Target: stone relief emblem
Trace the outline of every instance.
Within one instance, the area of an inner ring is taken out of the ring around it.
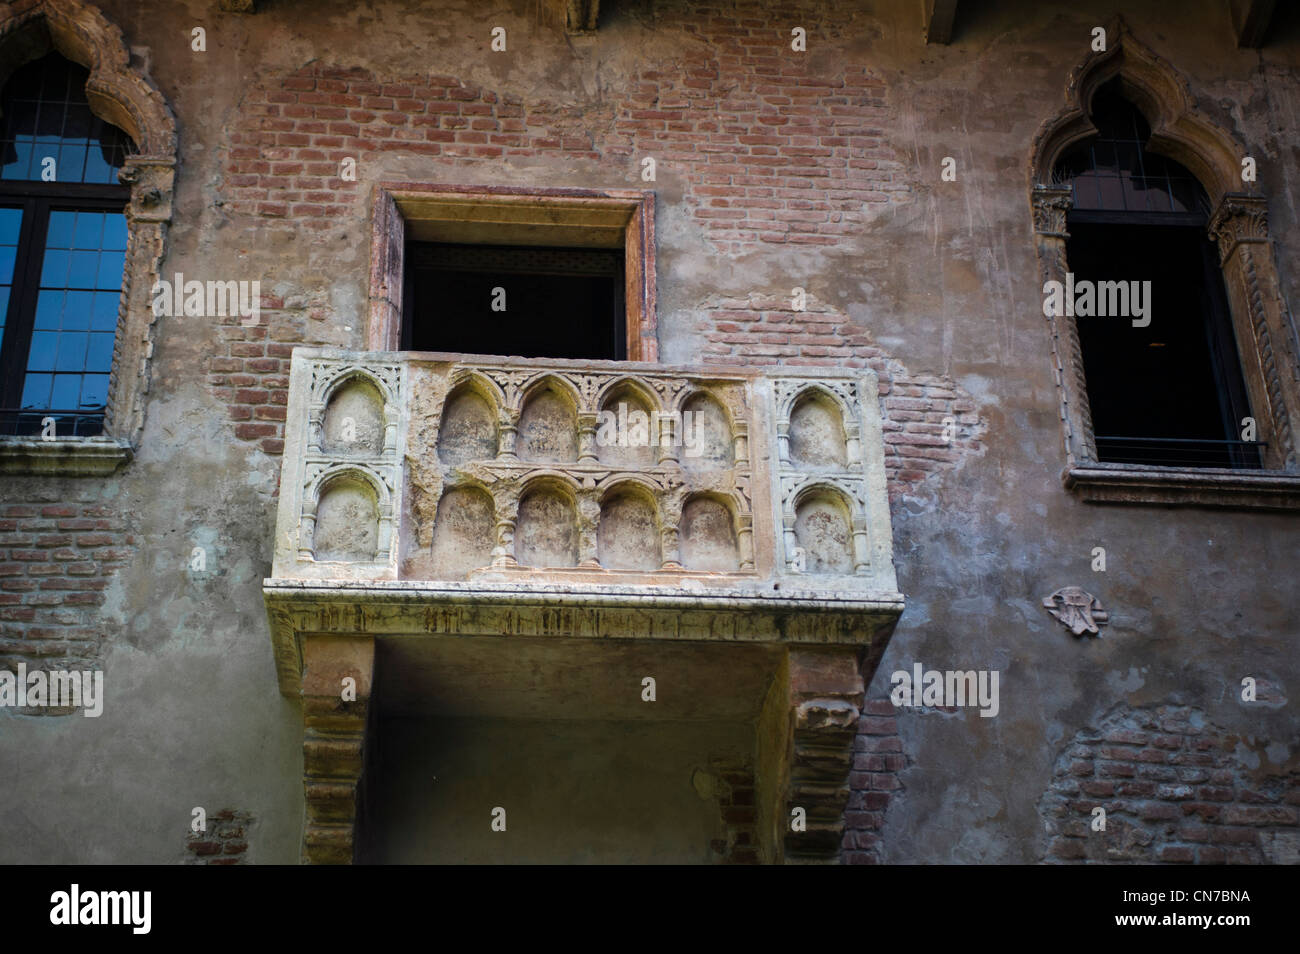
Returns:
[[[1100,636],[1100,626],[1108,622],[1109,616],[1098,599],[1077,586],[1066,586],[1043,598],[1042,603],[1049,613],[1071,631],[1077,637],[1086,632]]]

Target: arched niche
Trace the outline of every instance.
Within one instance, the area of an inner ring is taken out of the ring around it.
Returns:
[[[516,561],[521,565],[540,568],[576,566],[578,561],[578,531],[575,501],[569,491],[557,483],[547,481],[535,483],[526,489],[520,498],[514,540]]]
[[[818,388],[809,388],[800,394],[792,405],[788,426],[790,463],[799,469],[843,469],[848,464],[847,445],[843,414],[840,403]]]
[[[851,574],[854,570],[854,545],[852,511],[847,500],[841,492],[831,487],[816,486],[806,491],[796,501],[794,530],[798,545],[804,552],[804,572],[811,574]]]
[[[707,392],[697,391],[682,403],[682,419],[679,431],[679,458],[683,468],[689,471],[698,471],[731,467],[734,462],[734,437],[728,416],[719,402]]]
[[[638,470],[653,466],[658,458],[659,422],[653,411],[654,405],[635,388],[624,386],[610,391],[602,402],[597,422],[596,443],[597,458],[602,464],[621,469]]]
[[[517,447],[518,456],[525,461],[562,463],[576,461],[578,457],[577,405],[573,396],[564,388],[553,382],[549,381],[529,391],[519,416]]]
[[[473,485],[449,488],[439,500],[434,526],[432,550],[432,566],[437,579],[465,580],[472,570],[490,564],[495,535],[495,509],[493,500],[486,490]]]
[[[683,509],[679,529],[679,542],[682,564],[686,569],[719,572],[736,572],[741,568],[735,518],[732,508],[721,499],[710,495],[696,495],[687,499]]]
[[[455,388],[444,405],[437,440],[437,455],[444,464],[455,466],[477,460],[492,460],[497,456],[499,444],[498,415],[495,406],[477,390],[467,384]]]
[[[358,475],[345,472],[329,479],[321,488],[316,510],[313,544],[314,557],[317,561],[372,562],[377,558],[379,535],[379,501],[375,490],[368,480]]]
[[[326,406],[323,420],[321,450],[328,454],[343,454],[380,455],[384,448],[384,401],[379,389],[370,381],[361,377],[350,377],[336,386]]]
[[[597,557],[601,566],[607,569],[658,570],[663,564],[661,523],[654,499],[645,489],[633,484],[621,484],[611,489],[602,499],[597,536]]]

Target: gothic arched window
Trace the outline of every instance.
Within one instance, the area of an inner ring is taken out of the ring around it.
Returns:
[[[1092,101],[1091,118],[1099,133],[1060,158],[1054,177],[1072,188],[1072,207],[1067,217],[1069,277],[1063,295],[1077,325],[1098,459],[1103,462],[1191,467],[1260,468],[1260,443],[1242,440],[1244,423],[1251,413],[1216,249],[1207,232],[1211,205],[1203,187],[1184,166],[1147,150],[1150,128],[1140,112],[1120,95],[1115,82],[1099,88]]]
[[[0,97],[0,396],[0,433],[18,434],[50,433],[41,422],[53,417],[56,436],[89,436],[102,431],[117,329],[128,230],[124,209],[130,197],[130,187],[118,183],[117,174],[133,145],[125,133],[92,114],[86,95],[87,70],[52,52],[12,72]]]

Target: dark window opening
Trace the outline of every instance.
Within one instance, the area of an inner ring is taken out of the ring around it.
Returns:
[[[406,250],[402,349],[502,356],[624,360],[626,356],[623,249],[588,249],[409,243]]]
[[[19,68],[6,84],[0,106],[0,432],[13,435],[46,434],[45,418],[53,418],[55,436],[90,436],[102,432],[115,341],[127,240],[125,208],[130,189],[117,183],[117,173],[132,147],[128,136],[92,115],[84,91],[89,72],[54,53]]]
[[[1206,231],[1208,199],[1199,183],[1184,166],[1146,150],[1150,127],[1112,84],[1095,95],[1092,118],[1100,134],[1065,157],[1057,167],[1057,177],[1072,184],[1075,204],[1068,218],[1067,258],[1078,295],[1085,283],[1123,282],[1131,293],[1151,283],[1143,299],[1147,314],[1138,316],[1130,298],[1128,314],[1076,316],[1098,457],[1103,462],[1192,467],[1260,468],[1262,443],[1242,440],[1243,420],[1251,415],[1217,253]]]

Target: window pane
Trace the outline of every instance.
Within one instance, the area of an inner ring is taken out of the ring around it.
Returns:
[[[0,179],[41,180],[43,158],[55,158],[55,182],[117,184],[116,174],[132,144],[126,134],[92,114],[84,91],[89,71],[53,52],[16,70],[9,79],[0,98]]]
[[[109,379],[109,374],[85,374],[83,378],[80,407],[85,408],[101,408],[106,405]]]
[[[14,268],[22,218],[22,209],[6,207],[0,209],[0,341],[3,341],[3,333],[6,321]]]
[[[47,250],[44,257],[41,278],[41,287],[66,287],[66,281],[68,273],[69,253],[61,250]]]
[[[104,250],[115,251],[125,251],[127,244],[127,223],[124,215],[107,215],[105,219],[104,233],[101,246]]]
[[[72,248],[82,250],[98,250],[101,246],[101,242],[105,213],[83,211],[76,213],[76,221]]]
[[[50,409],[59,410],[68,410],[77,408],[80,402],[81,380],[82,374],[55,374],[53,378],[53,385],[50,400]]]
[[[110,372],[112,359],[115,335],[111,333],[94,333],[89,336],[89,345],[87,351],[85,365],[87,372],[101,372],[106,374]]]
[[[61,326],[62,331],[74,330],[78,331],[87,330],[90,326],[94,297],[94,293],[83,291],[69,291],[64,299]]]
[[[98,271],[98,252],[75,250],[70,253],[70,266],[67,277],[66,287],[90,290],[96,288]]]
[[[99,266],[96,287],[100,289],[120,289],[123,275],[124,263],[124,252],[104,252],[99,255]]]
[[[41,372],[54,370],[59,336],[58,332],[39,331],[33,333],[28,363],[28,370]]]
[[[72,247],[72,241],[77,213],[68,211],[52,211],[49,219],[46,243],[47,248],[60,249],[67,249]]]
[[[86,358],[87,335],[83,333],[65,332],[59,336],[58,356],[55,370],[65,372],[80,372],[84,370]]]
[[[119,310],[120,294],[116,293],[98,292],[93,295],[94,300],[91,316],[90,329],[96,331],[115,331],[117,325]]]
[[[124,214],[98,211],[51,211],[31,349],[26,366],[28,382],[24,389],[24,407],[41,410],[100,410],[105,404],[119,308],[124,255],[123,249],[101,251],[101,243],[124,244],[126,227]],[[54,247],[55,243],[72,248]]]
[[[39,291],[38,296],[38,302],[34,327],[38,330],[59,330],[62,323],[62,316],[64,307],[65,293],[61,291]]]
[[[1056,180],[1072,183],[1075,189],[1075,209],[1136,212],[1205,212],[1204,191],[1188,170],[1175,161],[1146,150],[1151,128],[1137,109],[1124,99],[1116,87],[1107,85],[1093,97],[1091,119],[1099,134],[1062,157],[1053,170]],[[1101,187],[1094,191],[1094,182]]]
[[[42,409],[51,408],[50,395],[53,376],[48,374],[34,374],[28,373],[25,378],[22,399],[22,408],[27,409]]]

